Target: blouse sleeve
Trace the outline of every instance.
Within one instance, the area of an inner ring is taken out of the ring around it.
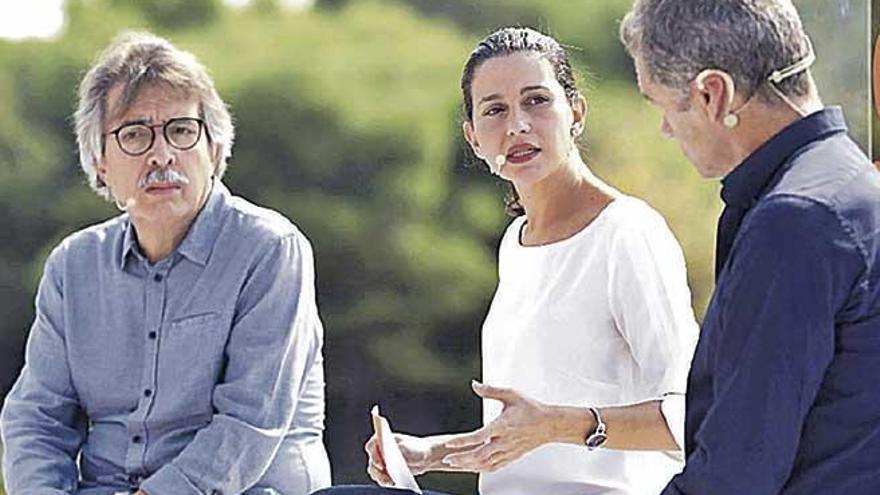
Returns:
[[[687,284],[685,261],[680,246],[660,215],[647,206],[616,232],[609,253],[609,300],[616,327],[626,342],[638,367],[634,387],[639,395],[638,400],[663,400],[662,410],[670,430],[679,445],[683,446],[684,398],[688,373],[698,334],[698,328],[691,305],[690,291]]]

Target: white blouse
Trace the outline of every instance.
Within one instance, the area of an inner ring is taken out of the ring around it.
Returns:
[[[515,219],[504,234],[499,251],[499,284],[482,330],[483,383],[513,388],[545,403],[578,406],[603,406],[641,402],[676,393],[663,403],[663,413],[680,446],[683,435],[683,392],[698,332],[691,305],[684,260],[680,247],[661,216],[641,200],[622,195],[609,204],[592,223],[569,238],[547,245],[528,247],[519,243],[525,217]],[[497,472],[480,476],[480,492],[484,495],[657,494],[683,466],[680,454],[659,452],[596,450],[574,445],[552,444],[543,446]],[[500,402],[484,400],[484,423],[490,423],[501,411]]]

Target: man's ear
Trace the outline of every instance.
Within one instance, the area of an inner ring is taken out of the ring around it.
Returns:
[[[465,121],[462,125],[463,134],[466,140],[470,146],[475,155],[479,158],[485,160],[485,156],[482,154],[480,146],[475,136],[475,135],[472,123],[469,121]]]
[[[698,96],[697,100],[709,120],[715,122],[723,122],[724,118],[731,114],[735,95],[735,85],[731,76],[723,71],[712,69],[703,70],[696,78],[694,82]]]
[[[103,157],[95,164],[96,176],[97,174],[98,183],[101,184],[107,185],[107,181],[106,177],[107,173],[107,168],[105,163]]]
[[[215,143],[211,143],[210,148],[211,161],[214,166],[213,172],[213,176],[217,177],[223,158],[223,152],[222,148],[219,144]]]

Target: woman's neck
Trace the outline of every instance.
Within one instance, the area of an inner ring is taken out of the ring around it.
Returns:
[[[523,234],[522,244],[531,245],[547,244],[570,237],[591,223],[599,214],[619,193],[594,175],[576,154],[576,160],[540,181],[527,188],[519,189],[520,201],[525,211],[528,222]]]

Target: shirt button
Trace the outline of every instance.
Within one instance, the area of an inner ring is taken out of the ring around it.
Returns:
[[[136,444],[137,444],[141,443],[142,439],[142,437],[138,435],[136,435],[132,437],[132,442]]]
[[[152,395],[152,391],[149,389],[145,389],[144,392],[144,396],[146,397],[150,397]]]
[[[157,332],[153,331],[150,331],[148,334],[148,338],[152,340],[155,340],[157,337]]]
[[[162,282],[163,279],[163,275],[158,273],[154,274],[153,278],[155,282]]]

